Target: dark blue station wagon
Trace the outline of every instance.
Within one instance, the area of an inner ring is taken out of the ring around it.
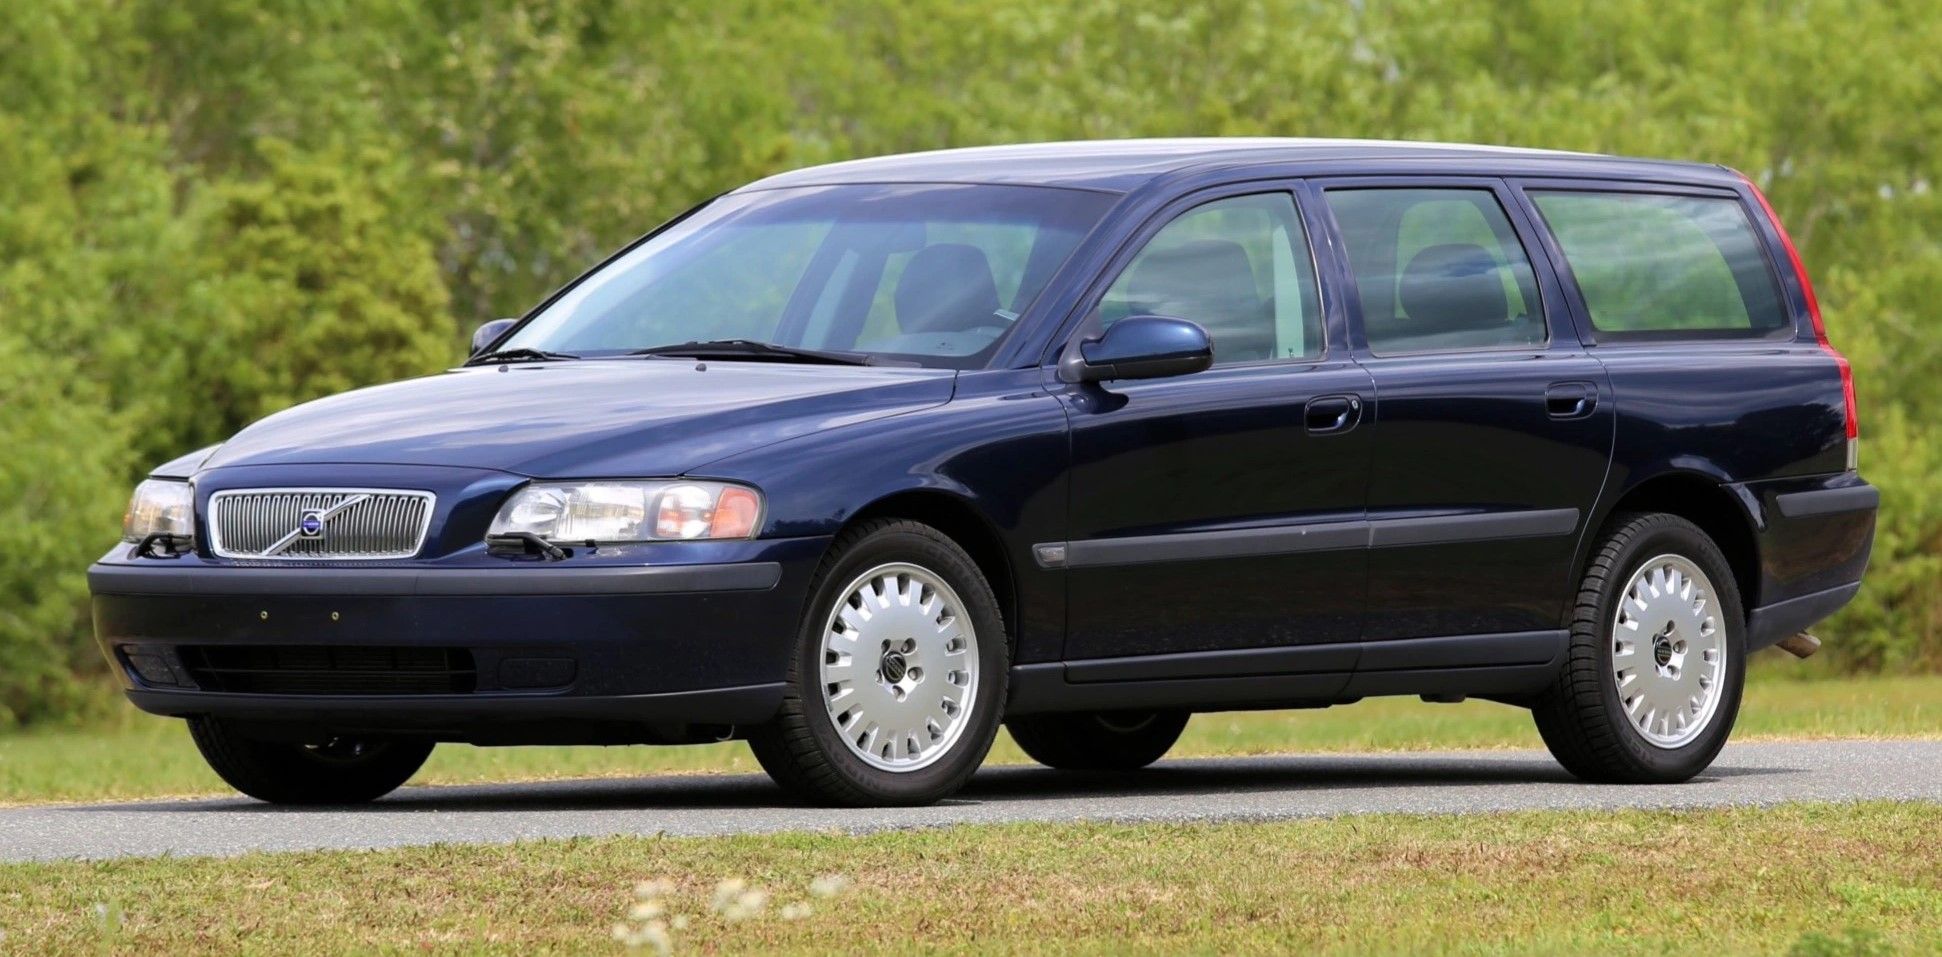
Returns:
[[[306,403],[160,468],[134,494],[125,539],[90,570],[98,640],[138,708],[184,719],[212,766],[238,790],[271,802],[369,801],[404,783],[438,742],[664,744],[744,738],[773,778],[805,800],[852,805],[928,803],[955,791],[981,763],[1002,721],[1029,755],[1057,769],[1137,769],[1163,756],[1193,712],[1325,706],[1377,695],[1489,699],[1531,709],[1542,738],[1567,769],[1588,781],[1679,782],[1709,766],[1736,721],[1749,653],[1773,644],[1809,653],[1807,629],[1852,598],[1867,566],[1879,496],[1856,472],[1856,416],[1849,365],[1829,343],[1801,260],[1755,185],[1723,166],[1465,146],[1290,140],[1088,142],[961,150],[851,162],[781,174],[703,203],[613,256],[523,317],[487,324],[462,368]]]

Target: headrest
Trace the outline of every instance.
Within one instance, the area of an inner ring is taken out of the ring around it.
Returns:
[[[1410,260],[1399,281],[1399,301],[1414,328],[1432,327],[1436,332],[1498,328],[1510,321],[1509,306],[1498,264],[1484,247],[1473,244],[1445,244],[1426,247]]]
[[[999,299],[989,262],[980,248],[959,242],[928,245],[912,256],[899,277],[894,294],[895,312],[902,332],[953,332],[1004,324],[997,315]]]
[[[1127,297],[1139,310],[1187,319],[1207,325],[1255,315],[1261,304],[1250,262],[1244,248],[1234,241],[1206,239],[1146,253],[1128,279]]]

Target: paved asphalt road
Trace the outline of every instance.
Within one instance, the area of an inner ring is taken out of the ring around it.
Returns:
[[[986,770],[956,799],[927,808],[837,810],[792,806],[761,776],[693,776],[481,786],[408,788],[377,804],[354,808],[288,811],[238,798],[0,809],[0,861],[157,855],[231,855],[254,851],[371,848],[451,842],[477,843],[619,834],[692,836],[831,829],[850,831],[1016,821],[1123,821],[1258,820],[1386,812],[1455,813],[1527,809],[1700,807],[1775,803],[1789,800],[1942,799],[1942,741],[1765,743],[1730,746],[1706,775],[1678,786],[1591,786],[1575,783],[1543,752],[1410,753],[1168,761],[1136,775],[1067,775],[1035,768],[1005,767]]]

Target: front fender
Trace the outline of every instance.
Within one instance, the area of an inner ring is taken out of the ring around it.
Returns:
[[[1060,653],[1064,626],[1064,581],[1060,572],[1040,568],[1032,556],[1033,543],[1064,540],[1068,502],[1069,447],[1063,398],[1044,389],[1039,369],[968,373],[961,377],[957,395],[945,405],[815,433],[713,463],[695,475],[752,484],[765,492],[769,516],[763,534],[776,537],[833,536],[872,505],[913,492],[944,496],[976,513],[996,538],[1015,579],[1017,660],[1048,660]]]
[[[889,496],[912,491],[942,492],[970,504],[1009,540],[1044,541],[1064,534],[1069,456],[1063,400],[1044,389],[1037,369],[965,374],[956,397],[946,404],[821,431],[719,460],[693,472],[694,476],[745,482],[762,489],[769,505],[765,536],[790,537],[834,534],[860,511]]]

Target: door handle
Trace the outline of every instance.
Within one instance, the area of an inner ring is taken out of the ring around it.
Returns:
[[[1545,395],[1547,412],[1551,417],[1559,419],[1575,419],[1589,416],[1597,405],[1598,393],[1594,383],[1581,381],[1551,383],[1548,387]]]
[[[1359,422],[1362,409],[1362,400],[1357,395],[1330,395],[1313,398],[1305,405],[1304,418],[1307,431],[1312,434],[1338,434],[1352,430]]]

